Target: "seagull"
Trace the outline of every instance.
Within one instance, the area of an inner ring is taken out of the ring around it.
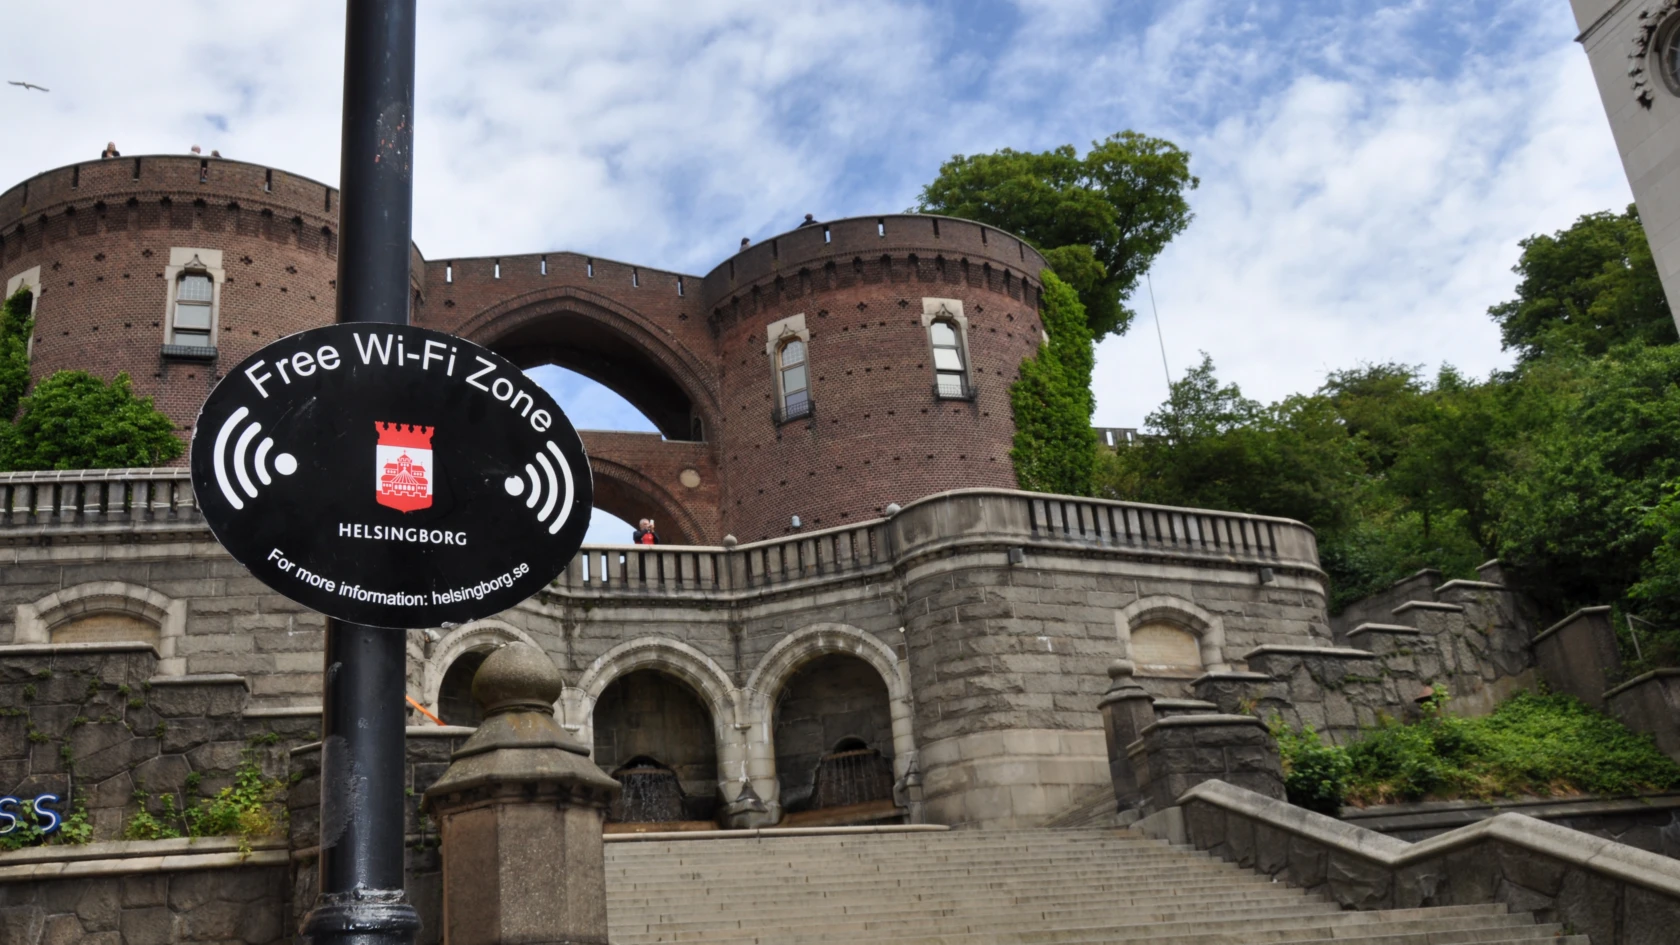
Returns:
[[[32,89],[44,92],[49,92],[50,90],[41,86],[22,81],[16,81],[8,80],[8,85],[18,86],[27,90]]]

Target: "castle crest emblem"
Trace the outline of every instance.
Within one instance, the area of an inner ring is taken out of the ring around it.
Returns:
[[[379,504],[407,513],[432,506],[433,427],[376,422],[379,437],[376,447],[376,498]]]

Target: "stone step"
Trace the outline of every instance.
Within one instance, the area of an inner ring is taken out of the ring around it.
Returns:
[[[1015,907],[928,905],[924,908],[869,909],[859,908],[840,914],[781,912],[757,912],[745,918],[738,909],[718,914],[717,918],[642,916],[643,932],[671,934],[720,930],[749,931],[755,924],[777,920],[780,927],[811,926],[819,926],[826,932],[846,930],[903,933],[926,929],[941,930],[957,917],[970,927],[1052,927],[1093,925],[1122,916],[1131,923],[1171,923],[1191,917],[1210,920],[1231,919],[1253,920],[1339,913],[1336,904],[1318,901],[1280,900],[1275,903],[1235,903],[1217,907],[1202,903],[1186,903],[1175,910],[1149,906],[1068,903],[1052,908],[1037,905],[1035,912]],[[639,929],[632,925],[624,927],[625,934],[635,934]]]
[[[923,879],[965,878],[980,881],[993,878],[1018,878],[1024,876],[1121,880],[1131,878],[1203,877],[1213,876],[1235,880],[1238,876],[1253,877],[1231,868],[1220,868],[1218,864],[1185,863],[1138,867],[1060,861],[1052,864],[948,866],[881,864],[874,868],[847,869],[843,864],[827,870],[810,864],[779,864],[771,869],[751,872],[697,868],[657,872],[609,870],[608,876],[641,885],[653,883],[701,882],[718,875],[728,875],[737,883],[749,881],[778,885],[803,885],[809,882],[868,881],[914,882]]]
[[[614,945],[864,945],[1380,945],[1510,945],[1559,941],[1561,929],[1493,905],[1365,912],[1344,912],[1328,901],[1211,857],[1114,829],[1066,828],[1036,831],[966,831],[620,842],[607,845],[609,924]],[[1587,945],[1574,936],[1567,945]]]
[[[746,910],[739,904],[684,904],[664,912],[659,905],[612,903],[614,914],[625,916],[627,921],[641,924],[720,920],[737,925],[745,914],[758,920],[855,918],[988,915],[993,912],[1044,917],[1074,913],[1175,915],[1179,914],[1208,915],[1223,912],[1247,914],[1268,910],[1292,910],[1301,914],[1340,911],[1334,904],[1296,894],[1249,898],[1221,898],[1216,895],[1148,898],[1101,898],[1097,901],[1068,897],[1058,899],[1036,896],[900,899],[884,897],[834,897],[792,905]]]
[[[811,904],[811,908],[827,908],[819,903],[871,904],[905,903],[922,904],[984,905],[995,902],[1007,902],[1024,909],[1044,902],[1047,909],[1081,897],[1064,892],[1071,887],[1088,896],[1099,896],[1106,901],[1140,907],[1153,906],[1174,907],[1183,901],[1228,902],[1306,901],[1309,897],[1297,890],[1255,892],[1210,885],[1181,890],[1161,889],[1137,890],[1122,886],[1043,887],[945,888],[917,888],[828,890],[816,889],[807,892],[781,895],[779,901]],[[632,898],[609,898],[609,909],[657,910],[660,914],[690,913],[694,911],[741,910],[755,914],[762,908],[768,908],[765,897],[746,897],[723,891],[666,898],[653,893]]]
[[[772,940],[780,945],[811,945],[843,939],[855,942],[861,934],[873,941],[929,945],[962,936],[972,941],[991,941],[1035,945],[1087,940],[1132,945],[1197,945],[1229,942],[1233,945],[1259,945],[1311,938],[1344,938],[1353,930],[1380,925],[1383,934],[1471,935],[1461,941],[1476,941],[1477,933],[1486,938],[1518,938],[1534,927],[1531,916],[1503,914],[1465,915],[1431,915],[1432,910],[1412,910],[1402,915],[1377,912],[1346,912],[1258,917],[1194,918],[1142,924],[1132,916],[1116,915],[1107,923],[1071,921],[1064,923],[949,920],[937,929],[899,926],[895,923],[823,922],[780,927]],[[692,931],[670,930],[651,936],[613,936],[626,945],[642,942],[694,943],[736,941],[753,933],[739,927],[722,930]]]
[[[1209,881],[1171,881],[1142,885],[1132,881],[1041,882],[1023,878],[1001,878],[993,881],[958,883],[919,882],[911,883],[826,883],[818,878],[805,885],[776,887],[774,893],[790,898],[842,898],[860,896],[906,895],[930,899],[945,896],[979,898],[999,896],[1053,896],[1064,890],[1078,890],[1112,896],[1150,897],[1215,896],[1237,897],[1251,891],[1274,890],[1281,893],[1287,889],[1264,881],[1231,882]],[[609,903],[718,902],[750,906],[764,901],[767,890],[753,886],[685,889],[673,894],[668,887],[657,884],[609,894]]]

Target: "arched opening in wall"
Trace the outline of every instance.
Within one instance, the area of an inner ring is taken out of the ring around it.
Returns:
[[[877,670],[862,658],[832,652],[801,665],[777,694],[772,724],[776,766],[783,809],[791,814],[867,806],[892,809],[893,734],[888,689]]]
[[[484,647],[463,653],[454,660],[445,672],[438,691],[438,715],[447,725],[478,726],[482,720],[482,709],[472,696],[471,688],[473,679],[479,668],[494,648]]]
[[[679,679],[653,669],[632,671],[610,683],[602,692],[593,709],[594,757],[596,764],[619,780],[624,789],[609,813],[609,821],[635,823],[714,820],[717,814],[717,754],[712,716],[697,693]]]
[[[53,643],[109,643],[128,642],[147,643],[158,649],[161,643],[161,630],[157,624],[129,613],[115,612],[85,614],[51,627],[49,640]]]
[[[557,367],[589,379],[629,403],[668,440],[689,440],[695,432],[694,419],[700,415],[691,395],[654,356],[640,344],[597,319],[563,310],[527,320],[489,342],[489,346],[522,368]],[[562,401],[560,405],[570,413],[571,406]]]
[[[1132,629],[1130,635],[1131,658],[1139,675],[1193,678],[1202,674],[1204,670],[1199,636],[1178,625],[1161,620],[1143,624]]]
[[[629,544],[640,519],[654,519],[660,543],[683,544],[695,542],[698,536],[688,535],[667,504],[630,481],[633,477],[613,475],[610,469],[597,468],[594,485],[594,511],[584,540],[586,544]],[[596,431],[659,434],[659,428],[638,406],[610,388],[581,373],[552,364],[530,368],[524,372],[552,395],[575,427],[581,431]],[[590,448],[590,436],[585,432],[586,449]]]

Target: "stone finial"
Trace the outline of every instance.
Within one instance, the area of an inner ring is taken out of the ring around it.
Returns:
[[[1135,665],[1128,659],[1117,659],[1110,663],[1107,669],[1107,674],[1111,680],[1117,683],[1124,677],[1129,678],[1135,674]]]
[[[883,510],[885,517],[891,518],[897,514],[902,510],[898,503],[894,502],[895,503],[889,503]]]
[[[563,691],[564,681],[553,661],[539,649],[522,642],[502,646],[485,659],[473,678],[472,695],[488,716],[519,709],[549,713]]]
[[[738,540],[733,534],[727,534],[722,540],[722,547],[730,549],[737,547]]]

